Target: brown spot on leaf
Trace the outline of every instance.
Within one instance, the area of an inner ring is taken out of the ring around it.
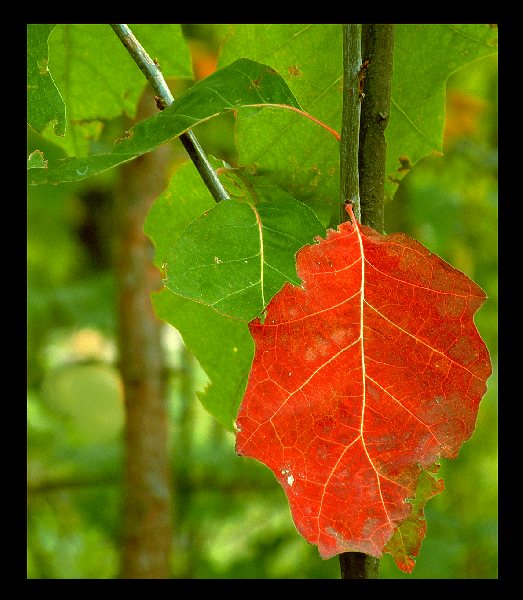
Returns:
[[[297,77],[302,75],[302,74],[298,66],[296,65],[291,65],[287,67],[287,69],[292,78],[293,77]]]
[[[411,169],[412,168],[412,164],[410,160],[406,155],[403,155],[399,157],[400,167],[398,168],[398,172],[407,171]]]
[[[130,130],[123,131],[125,132],[120,137],[116,138],[115,142],[116,144],[119,143],[123,142],[125,140],[132,138],[134,134],[134,132],[131,128]]]
[[[260,87],[260,83],[263,77],[261,76],[256,79],[253,80],[250,86],[250,89],[254,89],[258,90]]]
[[[450,357],[460,364],[468,367],[477,360],[477,352],[468,336],[462,335],[449,349],[448,353]]]

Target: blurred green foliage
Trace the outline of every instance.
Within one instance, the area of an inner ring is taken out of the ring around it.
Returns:
[[[28,578],[118,578],[120,555],[122,437],[123,405],[115,353],[115,293],[111,265],[113,179],[109,176],[79,185],[31,187],[28,193],[28,412]],[[395,197],[386,206],[386,231],[405,231],[473,278],[490,297],[477,315],[476,323],[491,352],[494,371],[480,409],[476,431],[455,461],[444,461],[440,472],[447,489],[427,504],[428,531],[412,576],[401,573],[387,554],[381,562],[381,578],[497,578],[497,60],[491,57],[477,61],[451,78],[448,85],[447,125],[444,155],[424,158],[403,180]],[[315,547],[307,544],[294,528],[284,492],[265,466],[234,454],[234,439],[202,408],[195,395],[207,385],[204,373],[183,347],[176,330],[165,325],[165,347],[169,361],[173,498],[172,578],[339,578],[338,559],[321,560]],[[196,131],[208,153],[234,156],[230,120],[217,120]],[[215,51],[224,28],[184,26],[184,32]],[[30,133],[27,149],[42,148],[43,140]],[[87,208],[94,197],[97,211]]]

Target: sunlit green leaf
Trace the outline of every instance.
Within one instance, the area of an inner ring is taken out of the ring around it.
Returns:
[[[408,170],[404,168],[405,164],[415,165],[423,156],[443,150],[443,135],[445,120],[445,106],[446,82],[450,75],[467,64],[479,58],[497,52],[497,30],[486,24],[424,24],[420,25],[402,24],[395,27],[394,65],[390,121],[386,130],[387,154],[385,190],[391,197],[397,188],[397,184]]]
[[[47,168],[47,162],[43,156],[43,152],[39,151],[40,150],[36,150],[30,154],[27,161],[27,169],[34,168]]]
[[[108,24],[59,24],[49,39],[49,68],[67,106],[68,132],[61,144],[70,156],[88,153],[88,140],[97,140],[102,128],[102,121],[126,114],[131,118],[135,116],[139,96],[148,84],[143,74]],[[179,24],[138,24],[129,26],[150,56],[158,60],[165,77],[192,77],[190,54]]]
[[[255,115],[239,115],[237,127],[237,145],[241,164],[255,164],[261,174],[269,176],[294,197],[306,203],[326,226],[334,225],[339,212],[339,144],[333,137],[298,115],[264,111]],[[242,24],[232,26],[223,48],[219,63],[222,67],[241,56],[269,64],[280,73],[304,110],[336,130],[340,132],[342,100],[342,77],[341,26],[333,24],[322,25],[314,24]]]
[[[486,24],[449,25],[445,24],[397,24],[395,37],[391,114],[387,130],[386,194],[392,196],[406,171],[405,165],[413,165],[423,156],[442,149],[445,103],[445,84],[451,74],[471,61],[496,52],[497,30]],[[342,48],[341,25],[333,24],[260,24],[248,25],[233,25],[224,45],[219,64],[223,66],[241,56],[263,61],[276,69],[283,77],[305,110],[337,130],[341,130],[342,87]],[[327,227],[337,225],[339,206],[339,146],[334,140],[296,115],[266,113],[239,117],[237,128],[239,159],[241,164],[255,164],[261,174],[269,176],[296,198],[308,204]]]
[[[193,127],[221,113],[247,106],[258,106],[266,104],[291,106],[300,109],[299,105],[281,77],[270,67],[245,59],[241,59],[197,83],[169,107],[150,118],[140,122],[126,133],[123,140],[117,141],[110,153],[60,160],[49,164],[48,169],[34,169],[30,171],[29,180],[30,184],[57,183],[65,181],[77,181],[97,174],[152,150]]]

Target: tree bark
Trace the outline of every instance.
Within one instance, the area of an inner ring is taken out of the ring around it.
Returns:
[[[389,122],[392,75],[393,69],[394,24],[364,24],[362,30],[362,55],[365,66],[365,76],[363,80],[361,118],[359,141],[359,178],[361,202],[361,222],[382,233],[384,232],[384,189],[386,154],[385,130]]]
[[[152,264],[153,246],[143,232],[144,221],[152,201],[164,189],[170,150],[168,145],[134,160],[120,168],[115,201],[115,220],[117,227],[116,273],[118,284],[118,336],[119,366],[123,382],[126,418],[125,427],[125,456],[122,560],[121,577],[126,579],[143,578],[170,578],[169,556],[171,543],[171,493],[168,445],[167,381],[164,355],[161,339],[162,324],[154,314],[149,294],[161,286],[160,274]],[[142,114],[136,118],[141,119],[146,116]]]

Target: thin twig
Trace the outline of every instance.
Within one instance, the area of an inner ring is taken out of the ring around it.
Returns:
[[[157,99],[157,105],[162,109],[171,105],[175,101],[158,66],[150,57],[126,24],[111,24],[112,28],[147,79],[152,87]],[[219,180],[205,153],[190,129],[179,138],[203,180],[216,202],[229,199],[229,195]]]
[[[355,216],[359,222],[361,217],[359,185],[358,154],[361,104],[360,93],[361,45],[361,24],[343,24],[343,101],[340,149],[340,189],[341,195],[340,222],[346,221],[348,217],[344,206],[345,202],[351,202]]]

